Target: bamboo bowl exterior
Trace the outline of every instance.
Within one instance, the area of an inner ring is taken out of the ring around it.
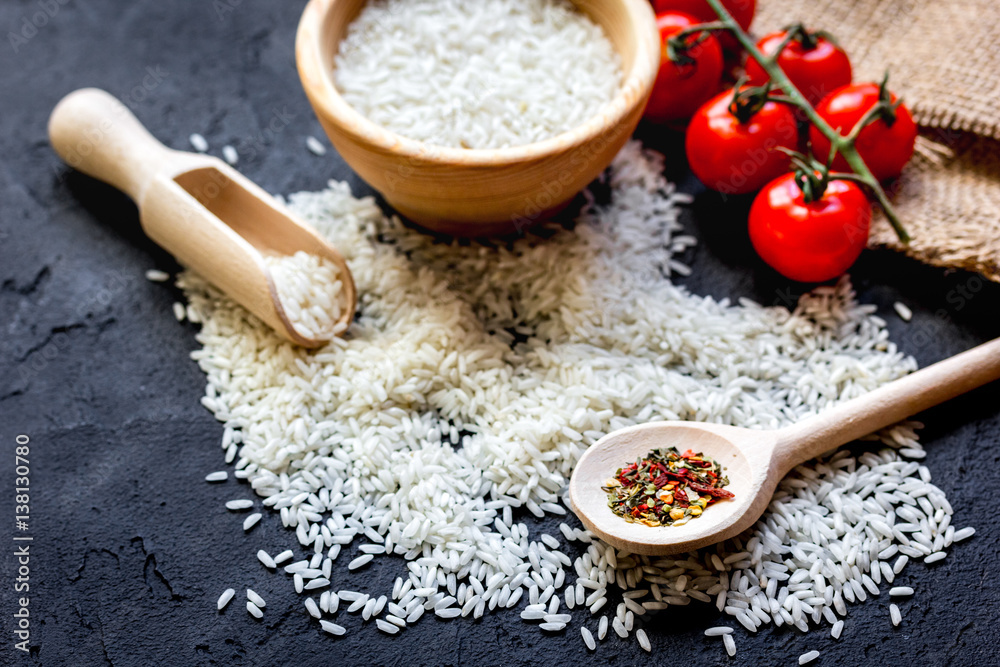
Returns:
[[[344,160],[402,214],[428,229],[465,237],[518,232],[566,206],[573,197],[604,170],[631,135],[641,117],[660,64],[660,43],[654,15],[647,0],[573,0],[576,5],[602,27],[622,58],[623,84],[615,99],[598,115],[579,127],[541,142],[505,149],[461,149],[437,146],[399,136],[377,125],[357,112],[340,96],[333,83],[334,57],[351,21],[358,15],[367,0],[311,0],[304,11],[297,31],[296,56],[301,82],[324,130]]]

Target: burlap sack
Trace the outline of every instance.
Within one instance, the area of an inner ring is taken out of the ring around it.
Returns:
[[[916,157],[893,189],[898,213],[913,239],[907,247],[900,243],[884,219],[877,215],[870,242],[871,246],[889,246],[933,265],[969,269],[1000,283],[1000,31],[1000,0],[761,0],[753,31],[759,36],[798,21],[834,33],[853,61],[856,81],[878,81],[889,68],[891,88],[903,97],[923,129]]]

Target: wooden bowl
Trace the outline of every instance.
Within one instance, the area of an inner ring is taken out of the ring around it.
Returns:
[[[600,114],[572,130],[540,142],[504,149],[465,149],[444,147],[409,139],[388,130],[365,118],[342,98],[333,82],[334,57],[349,25],[365,5],[365,0],[310,0],[301,19],[296,38],[296,61],[303,87],[326,133],[344,160],[402,214],[428,229],[467,237],[517,232],[565,207],[573,197],[603,171],[631,135],[641,117],[660,64],[660,42],[649,0],[572,0],[576,5],[602,27],[623,59],[623,84],[616,97]]]

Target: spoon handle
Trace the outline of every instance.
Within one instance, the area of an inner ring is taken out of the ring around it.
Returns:
[[[895,423],[1000,378],[1000,339],[996,339],[927,367],[780,431],[777,452],[780,462],[786,470],[828,451]]]
[[[108,183],[127,194],[138,204],[146,187],[161,170],[183,164],[189,155],[166,147],[154,138],[123,103],[103,90],[89,88],[75,91],[62,99],[54,110],[49,121],[49,133],[52,146],[67,164],[93,177]]]

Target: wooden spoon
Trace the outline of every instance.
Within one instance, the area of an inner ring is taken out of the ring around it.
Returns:
[[[1000,378],[1000,338],[921,370],[823,412],[800,423],[778,430],[755,430],[708,423],[669,421],[633,426],[610,433],[589,448],[577,464],[570,482],[570,497],[575,512],[590,531],[617,548],[637,554],[660,555],[684,552],[732,538],[753,525],[765,510],[779,481],[795,466],[968,391]],[[651,527],[625,521],[610,510],[602,484],[621,467],[649,453],[652,449],[671,446],[702,453],[722,464],[731,483],[726,488],[736,494],[734,499],[718,501],[706,508],[703,514],[681,526]]]
[[[66,163],[127,193],[139,206],[141,226],[151,239],[268,324],[280,335],[306,348],[322,346],[327,340],[306,338],[296,330],[283,308],[273,280],[263,261],[263,255],[290,255],[300,251],[327,258],[339,266],[345,303],[339,323],[348,326],[356,309],[356,290],[344,257],[312,228],[293,217],[270,195],[219,158],[169,149],[154,139],[125,106],[110,94],[98,89],[80,89],[68,95],[54,108],[48,124],[51,144]]]

